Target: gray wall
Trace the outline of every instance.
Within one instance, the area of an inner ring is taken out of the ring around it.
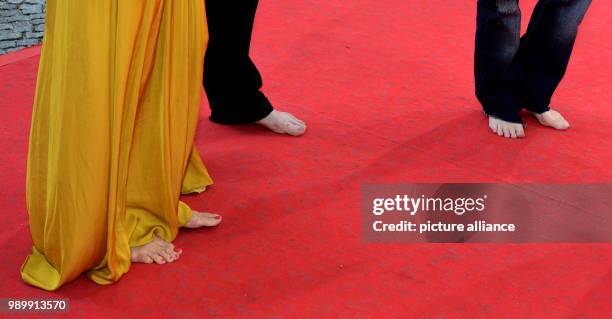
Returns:
[[[44,18],[45,0],[0,0],[0,55],[23,48],[35,45],[41,42],[43,36],[44,26]],[[94,0],[74,0],[77,1],[96,1]]]

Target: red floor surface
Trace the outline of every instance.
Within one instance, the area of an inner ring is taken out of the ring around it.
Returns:
[[[82,278],[51,294],[24,285],[17,272],[31,244],[24,197],[27,142],[38,57],[26,57],[0,67],[0,208],[0,257],[0,297],[56,296],[70,298],[72,317],[261,317],[310,318],[333,317],[356,318],[388,317],[405,318],[610,318],[612,287],[612,245],[484,245],[475,244],[367,245],[360,238],[359,185],[370,182],[501,182],[608,183],[612,180],[611,103],[612,26],[608,23],[612,2],[595,0],[582,28],[568,72],[553,101],[572,123],[572,129],[562,134],[539,126],[530,119],[526,140],[505,140],[490,133],[473,94],[472,66],[475,11],[474,1],[439,0],[337,1],[261,1],[254,37],[253,56],[265,77],[265,90],[277,106],[301,116],[309,125],[309,133],[300,139],[274,135],[256,127],[222,127],[209,122],[207,106],[203,107],[197,144],[216,183],[207,193],[186,199],[194,207],[224,213],[224,224],[215,230],[184,231],[176,242],[185,251],[179,262],[165,266],[136,265],[118,284],[102,287]],[[534,0],[520,2],[526,14],[533,6]]]

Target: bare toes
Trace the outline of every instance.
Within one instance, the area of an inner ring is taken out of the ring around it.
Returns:
[[[174,249],[167,250],[166,253],[170,255],[173,259],[174,260],[178,259],[178,258],[180,255],[180,251],[178,251],[173,248]]]
[[[174,255],[174,253],[170,251],[166,250],[165,251],[161,251],[160,254],[164,259],[167,262],[173,262],[175,260]]]
[[[514,139],[518,138],[517,137],[517,130],[515,128],[511,128],[510,131],[510,137]]]
[[[497,135],[499,136],[503,136],[503,129],[501,124],[498,124],[497,127]]]
[[[510,127],[506,126],[504,126],[503,129],[504,137],[509,138],[511,136],[510,131]]]
[[[212,215],[214,216],[201,216],[201,222],[203,226],[208,226],[210,227],[218,225],[221,221],[222,220],[221,216],[217,215]]]
[[[300,125],[304,126],[305,124],[306,123],[301,120],[292,115],[293,114],[288,113],[292,120]]]
[[[536,118],[542,125],[546,126],[551,127],[558,130],[567,130],[570,126],[569,122],[558,112],[554,110],[550,110],[543,113],[533,113]]]
[[[153,260],[158,264],[165,264],[165,260],[164,259],[160,254],[156,254],[152,255]]]
[[[489,120],[489,127],[495,134],[497,131],[497,127],[495,119],[494,119],[490,117]]]
[[[221,223],[222,219],[221,215],[209,213],[204,213],[193,211],[191,218],[187,224],[183,227],[190,228],[211,227],[216,226]]]

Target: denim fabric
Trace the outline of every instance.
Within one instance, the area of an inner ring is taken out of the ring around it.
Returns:
[[[519,113],[523,108],[536,113],[548,111],[552,95],[565,74],[580,25],[592,0],[540,0],[535,7],[526,33],[520,37],[521,15],[518,0],[479,0],[477,4],[477,24],[475,54],[475,71],[476,95],[481,103],[486,114],[509,122],[522,123]]]

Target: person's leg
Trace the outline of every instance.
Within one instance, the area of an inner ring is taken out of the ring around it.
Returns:
[[[194,145],[201,101],[202,69],[208,34],[204,23],[204,4],[201,0],[172,1],[166,6],[158,8],[158,24],[151,32],[156,40],[149,46],[144,59],[144,72],[133,72],[139,74],[147,74],[147,81],[138,90],[137,109],[133,119],[134,126],[131,132],[132,139],[126,165],[127,182],[123,234],[128,240],[132,262],[154,263],[163,264],[177,260],[180,254],[171,243],[176,237],[180,227],[198,228],[204,226],[215,226],[221,222],[221,215],[196,212],[179,199],[181,193],[200,193],[213,183]],[[172,23],[178,20],[187,22],[183,24]],[[138,37],[137,43],[144,41]],[[136,60],[134,64],[139,65],[140,61]],[[187,60],[184,56],[193,57]],[[137,83],[143,81],[127,81]]]
[[[261,120],[270,114],[273,108],[270,102],[260,90],[262,86],[262,80],[261,76],[249,55],[251,36],[258,0],[247,0],[236,2],[206,0],[206,7],[210,37],[208,49],[205,57],[204,76],[204,83],[211,110],[211,121],[222,124],[236,124],[251,123]]]
[[[576,38],[579,26],[585,15],[592,0],[540,0],[535,8],[526,33],[521,39],[521,43],[516,62],[520,65],[522,81],[521,93],[523,106],[535,114],[537,119],[543,124],[559,129],[565,129],[570,126],[560,114],[549,107],[552,95],[563,77],[566,71]]]
[[[519,113],[521,108],[520,101],[516,93],[516,80],[512,71],[513,61],[520,44],[520,32],[521,14],[518,4],[518,0],[479,0],[477,4],[477,26],[475,44],[475,71],[476,95],[483,107],[484,112],[489,116],[489,125],[492,131],[501,136],[510,137],[520,137],[524,135],[521,119]]]
[[[110,146],[110,87],[101,83],[111,83],[112,79],[109,71],[112,60],[111,45],[114,39],[111,32],[115,21],[108,13],[114,10],[111,0],[98,3],[85,1],[47,0],[46,5],[45,39],[43,43],[33,111],[27,164],[26,197],[30,228],[34,246],[21,268],[21,276],[28,284],[47,290],[55,290],[98,264],[107,251],[108,200],[109,174],[108,150]],[[98,41],[89,41],[95,36]]]
[[[289,113],[276,111],[267,98],[261,91],[262,83],[262,77],[249,55],[251,37],[258,0],[247,0],[236,3],[212,0],[206,0],[206,6],[210,38],[205,60],[203,83],[206,91],[211,111],[211,121],[221,124],[235,124],[258,123],[277,133],[286,133],[292,135],[300,135],[304,133],[306,128],[305,124]]]

